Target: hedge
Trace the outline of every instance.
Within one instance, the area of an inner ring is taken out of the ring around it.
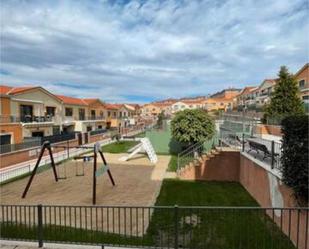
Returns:
[[[295,196],[300,203],[308,203],[308,159],[309,155],[308,154],[308,115],[294,115],[284,118],[282,121],[282,131],[283,135],[282,146],[282,158],[281,156],[283,181],[287,186],[291,187],[294,191]]]

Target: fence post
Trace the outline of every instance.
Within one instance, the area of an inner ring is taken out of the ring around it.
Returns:
[[[242,152],[246,151],[245,150],[245,144],[244,133],[242,133]]]
[[[271,142],[271,169],[273,169],[274,168],[275,156],[274,144],[275,144],[273,140]]]
[[[43,223],[42,216],[43,218],[42,211],[42,206],[40,203],[37,207],[38,215],[38,242],[38,246],[39,248],[43,247]]]
[[[174,248],[177,249],[178,249],[178,205],[175,205],[174,208],[174,227],[175,225],[174,230],[175,230],[174,233],[174,237],[175,241],[174,242]]]

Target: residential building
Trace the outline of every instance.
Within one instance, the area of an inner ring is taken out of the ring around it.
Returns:
[[[217,97],[215,98],[208,98],[204,103],[204,108],[208,111],[210,112],[211,111],[224,110],[222,111],[232,110],[233,108],[234,98],[227,98]]]
[[[22,127],[21,123],[11,118],[11,96],[7,94],[10,88],[6,86],[0,86],[0,113],[1,117],[0,124],[0,145],[8,144],[21,143],[23,140],[22,131]]]
[[[265,105],[269,103],[271,98],[271,95],[274,91],[276,83],[277,85],[278,79],[265,79],[259,87],[257,91],[256,98],[256,107],[257,109],[261,108]]]
[[[255,108],[256,89],[257,91],[258,87],[257,87],[245,87],[236,97],[236,102],[237,110],[241,111],[243,110]]]
[[[22,126],[22,138],[47,136],[61,133],[61,121],[60,117],[62,112],[62,102],[58,97],[41,87],[17,87],[1,86],[1,102],[4,104],[1,107],[1,122],[3,123],[7,121],[18,123]]]
[[[155,103],[151,103],[149,104],[145,104],[142,108],[142,115],[148,117],[152,116],[155,117],[159,115],[162,111],[162,108],[160,106]]]
[[[221,99],[219,98],[231,99],[235,97],[240,93],[241,89],[231,88],[227,88],[229,89],[225,89],[210,96],[210,98]]]
[[[297,80],[300,93],[300,97],[308,108],[309,104],[309,63],[305,64],[295,75],[296,80]]]
[[[103,106],[105,106],[106,126],[108,128],[117,128],[119,127],[118,120],[118,106],[113,104],[107,104],[107,103]]]
[[[172,114],[174,114],[179,111],[182,111],[186,109],[189,109],[189,104],[185,103],[185,101],[178,101],[174,103],[171,106],[171,110]]]
[[[62,116],[62,120],[63,130],[64,133],[68,133],[76,131],[79,132],[87,132],[95,130],[102,129],[106,128],[106,122],[104,114],[104,106],[102,102],[98,99],[83,99],[65,96],[63,95],[57,95],[57,97],[61,99],[63,103],[64,109]]]

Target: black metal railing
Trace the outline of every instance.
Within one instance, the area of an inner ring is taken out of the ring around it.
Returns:
[[[49,141],[51,143],[56,143],[65,141],[72,140],[76,138],[76,132],[70,132],[72,133],[68,133],[62,134],[49,136],[45,136],[41,138],[41,143],[42,145],[45,141]]]
[[[8,144],[0,145],[0,154],[8,153],[10,152],[17,151],[30,148],[35,147],[41,146],[41,141],[39,140],[33,140],[35,141],[30,141],[22,143],[14,144]]]
[[[152,207],[99,206],[56,206],[34,205],[0,205],[1,239],[38,241],[40,247],[45,242],[52,242],[65,243],[138,247],[147,248],[196,248],[238,249],[242,248],[259,249],[277,249],[308,248],[308,208],[271,208],[249,207],[180,207],[176,206]]]
[[[10,144],[0,145],[0,154],[2,154],[17,151],[25,149],[29,149],[29,148],[41,146],[45,141],[49,141],[52,143],[54,143],[66,141],[70,140],[75,139],[76,133],[74,132],[72,133],[63,134],[48,136],[42,137],[38,137],[35,139],[31,141],[26,141],[22,143],[14,144]]]
[[[230,130],[220,127],[220,139],[221,145],[231,147],[240,151],[248,155],[256,160],[264,163],[270,166],[271,169],[276,169],[280,171],[281,169],[281,160],[282,152],[281,143],[278,141],[264,139],[256,136]]]
[[[0,115],[0,123],[14,123],[18,122],[27,123],[35,123],[50,122],[54,122],[53,117],[52,115],[40,116],[30,115],[20,116],[4,115]]]
[[[100,134],[107,133],[107,130],[105,129],[100,129],[96,130],[90,131],[90,135],[96,135]]]

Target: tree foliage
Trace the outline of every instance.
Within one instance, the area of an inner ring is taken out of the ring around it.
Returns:
[[[308,143],[308,135],[309,128],[307,115],[293,115],[295,116],[290,116],[283,119],[282,124],[283,139],[282,142],[282,158],[281,156],[283,181],[285,184],[293,189],[296,197],[300,202],[304,201],[308,204],[308,196],[309,192],[308,185],[308,160],[309,156],[308,151],[309,150]]]
[[[165,115],[163,110],[158,116],[157,123],[157,127],[160,129],[164,128],[163,127],[163,122],[165,118]]]
[[[296,80],[293,75],[289,73],[287,68],[283,65],[280,69],[278,76],[279,76],[279,80],[275,87],[275,89],[271,97],[270,104],[266,108],[265,118],[276,117],[281,118],[281,119],[287,116],[297,114],[304,114],[304,107],[302,101],[298,95],[299,91]]]
[[[204,140],[212,138],[215,132],[215,127],[214,122],[208,114],[202,110],[198,109],[193,110],[186,110],[177,112],[171,123],[171,129],[173,137],[179,142],[186,144],[191,144],[204,141]]]

